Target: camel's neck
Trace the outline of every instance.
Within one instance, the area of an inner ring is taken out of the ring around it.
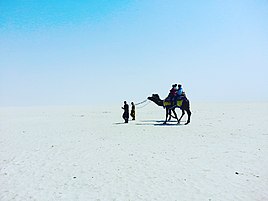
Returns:
[[[148,99],[152,101],[159,106],[163,106],[163,100],[160,99],[159,96],[151,96],[153,97],[148,97]]]

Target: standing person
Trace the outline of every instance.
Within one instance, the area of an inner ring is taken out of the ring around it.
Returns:
[[[135,120],[135,105],[132,101],[131,104],[132,107],[131,108],[131,113],[130,114],[132,118],[132,120]]]
[[[121,108],[125,111],[124,112],[122,116],[125,121],[125,123],[128,123],[129,115],[129,106],[125,100],[124,102],[124,106]]]

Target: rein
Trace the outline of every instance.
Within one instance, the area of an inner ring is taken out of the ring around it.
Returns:
[[[146,98],[144,101],[137,103],[134,105],[139,105],[146,102],[147,100]]]
[[[146,99],[143,101],[135,104],[135,106],[145,103],[147,104],[145,104],[141,106],[136,108],[138,109],[142,108],[148,105],[149,104],[151,103],[146,101],[148,101],[148,99]],[[147,102],[148,103],[146,103],[146,102]]]

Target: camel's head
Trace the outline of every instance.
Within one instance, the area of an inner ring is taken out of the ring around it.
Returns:
[[[160,98],[158,94],[152,94],[152,96],[147,98],[152,101],[158,105],[159,106],[163,106],[163,102]]]
[[[152,94],[152,96],[150,97],[147,98],[152,101],[159,100],[160,98],[158,94]]]
[[[159,95],[157,94],[152,94],[152,96],[147,98],[150,100],[153,99],[157,100],[160,99]]]

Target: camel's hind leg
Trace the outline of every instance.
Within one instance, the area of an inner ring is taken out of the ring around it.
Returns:
[[[186,125],[190,123],[191,113],[190,109],[186,110],[188,117],[188,119],[186,123],[184,124]]]

